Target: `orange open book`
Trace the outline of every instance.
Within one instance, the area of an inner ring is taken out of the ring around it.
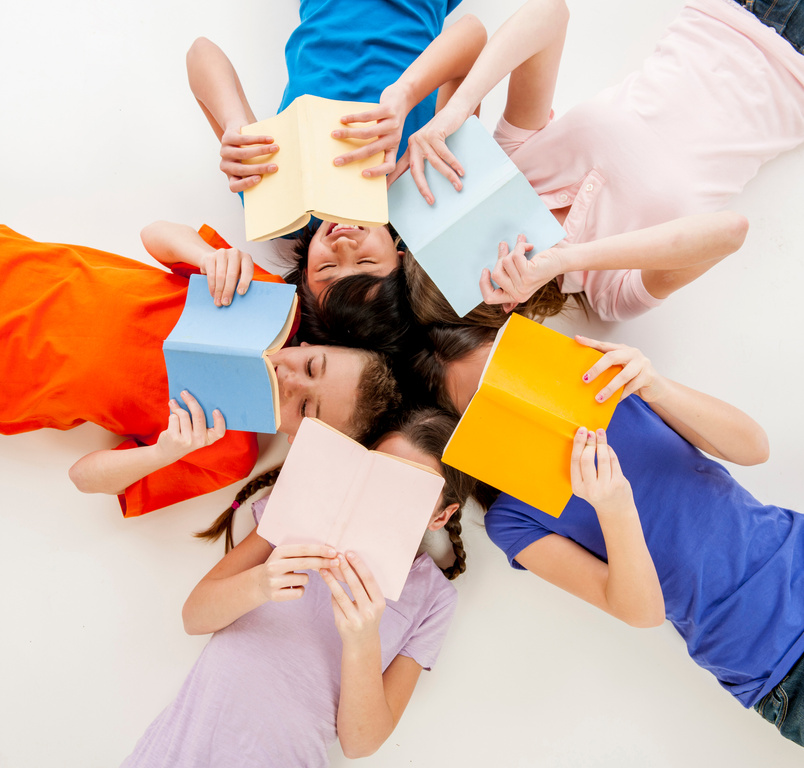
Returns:
[[[594,429],[607,427],[619,398],[620,390],[601,405],[594,397],[621,369],[617,365],[589,384],[583,382],[582,375],[603,355],[515,313],[499,331],[481,379],[479,387],[445,449],[443,457],[444,462],[553,516],[559,516],[571,497],[570,466],[572,444],[577,429],[582,426]]]
[[[279,147],[279,151],[272,155],[253,158],[252,163],[275,161],[278,169],[275,173],[264,175],[260,183],[244,192],[246,236],[249,241],[266,240],[296,231],[308,223],[312,215],[324,220],[345,224],[370,227],[385,225],[388,220],[387,195],[385,177],[364,178],[361,171],[381,164],[382,153],[339,167],[332,164],[335,157],[365,144],[368,140],[331,138],[331,131],[345,127],[339,122],[342,115],[367,111],[377,105],[357,102],[337,101],[309,95],[296,98],[287,108],[274,117],[243,127],[241,133],[247,135],[270,135]]]
[[[441,475],[428,467],[393,456],[368,449],[317,419],[304,418],[268,501],[258,528],[259,535],[275,545],[301,543],[321,543],[330,545],[340,552],[355,551],[369,567],[386,599],[398,600],[426,528],[440,495],[444,481]]]

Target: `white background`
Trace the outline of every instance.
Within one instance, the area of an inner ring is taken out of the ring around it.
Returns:
[[[6,6],[0,26],[0,218],[11,227],[38,240],[79,243],[146,260],[137,232],[155,218],[212,226],[243,248],[242,212],[217,168],[217,145],[186,85],[183,54],[196,36],[207,35],[231,55],[258,117],[273,115],[285,81],[282,47],[298,16],[296,3],[234,2],[140,0],[135,3],[30,1]],[[0,762],[1,768],[98,768],[118,765],[153,718],[172,698],[206,640],[183,634],[179,609],[192,587],[222,554],[222,547],[193,541],[189,533],[205,526],[230,502],[237,487],[124,522],[114,498],[78,494],[67,477],[67,468],[84,453],[118,441],[90,425],[65,433],[50,431],[0,438],[0,480],[3,500],[0,575]],[[529,575],[511,571],[476,521],[465,525],[469,570],[458,582],[460,608],[436,669],[423,677],[399,728],[367,766],[506,765],[650,767],[800,765],[804,752],[786,742],[752,712],[745,711],[690,659],[670,624],[651,630],[634,630]],[[751,231],[743,249],[649,315],[628,323],[606,325],[570,315],[561,327],[641,346],[662,372],[742,406],[767,428],[773,453],[767,465],[733,471],[760,499],[801,509],[803,430],[800,296],[804,218],[801,209],[804,152],[797,151],[770,164],[732,206],[750,217]],[[558,114],[637,67],[678,9],[678,0],[570,0],[572,18],[556,100]],[[516,0],[466,0],[461,10],[476,13],[492,32],[517,6]],[[505,98],[498,89],[484,104],[483,121],[492,128]],[[269,245],[250,250],[259,259],[267,257]],[[347,765],[336,747],[332,764]]]

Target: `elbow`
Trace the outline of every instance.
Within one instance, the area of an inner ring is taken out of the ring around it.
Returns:
[[[752,466],[762,464],[768,461],[770,453],[769,441],[766,432],[758,425],[756,425],[752,439],[746,441],[747,446],[751,445],[742,461],[734,462],[744,466]]]
[[[98,492],[93,481],[93,477],[91,472],[86,471],[82,460],[77,461],[68,471],[69,477],[76,489],[83,493],[94,493]]]
[[[340,741],[341,747],[344,756],[348,759],[358,759],[371,756],[377,752],[381,744],[373,745],[363,745],[351,744],[348,742]]]
[[[186,64],[188,73],[192,71],[194,65],[207,56],[213,50],[218,47],[207,38],[202,36],[197,38],[192,44],[188,50],[186,56]]]
[[[183,627],[186,634],[191,635],[200,635],[207,634],[210,632],[200,625],[194,612],[189,597],[182,609],[182,615]]]
[[[466,28],[468,43],[467,47],[473,48],[479,52],[486,45],[488,38],[487,31],[481,20],[473,14],[469,13],[462,17],[460,21]]]
[[[624,621],[630,626],[636,628],[653,628],[661,626],[666,619],[663,608],[661,611],[655,611],[627,619]]]

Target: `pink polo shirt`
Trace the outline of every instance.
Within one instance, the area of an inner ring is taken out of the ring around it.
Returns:
[[[569,243],[580,243],[661,223],[686,215],[722,209],[756,173],[763,163],[804,141],[804,59],[785,40],[732,0],[689,0],[640,70],[537,131],[522,130],[501,119],[494,136],[551,210],[571,206],[564,225]],[[605,320],[620,320],[636,316],[661,303],[644,289],[639,270],[603,270],[564,274],[562,289],[565,293],[584,291],[592,307]]]

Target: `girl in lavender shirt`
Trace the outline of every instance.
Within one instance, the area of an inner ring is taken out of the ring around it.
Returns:
[[[280,768],[328,765],[327,750],[337,738],[346,756],[357,757],[373,753],[390,735],[406,707],[421,672],[434,664],[453,614],[457,596],[449,580],[465,570],[465,555],[460,537],[460,509],[474,488],[474,481],[438,460],[456,420],[433,409],[410,414],[396,431],[381,439],[379,450],[436,468],[445,478],[444,489],[427,529],[447,528],[455,555],[455,564],[441,572],[427,553],[417,555],[399,600],[386,603],[366,565],[353,553],[338,553],[324,545],[273,547],[253,531],[198,583],[182,610],[186,630],[191,634],[215,632],[175,699],[153,722],[123,765],[127,768],[153,766],[189,767],[235,765],[239,768],[275,766]],[[339,566],[354,597],[352,601],[329,569]],[[265,501],[255,503],[255,516],[261,516]]]

